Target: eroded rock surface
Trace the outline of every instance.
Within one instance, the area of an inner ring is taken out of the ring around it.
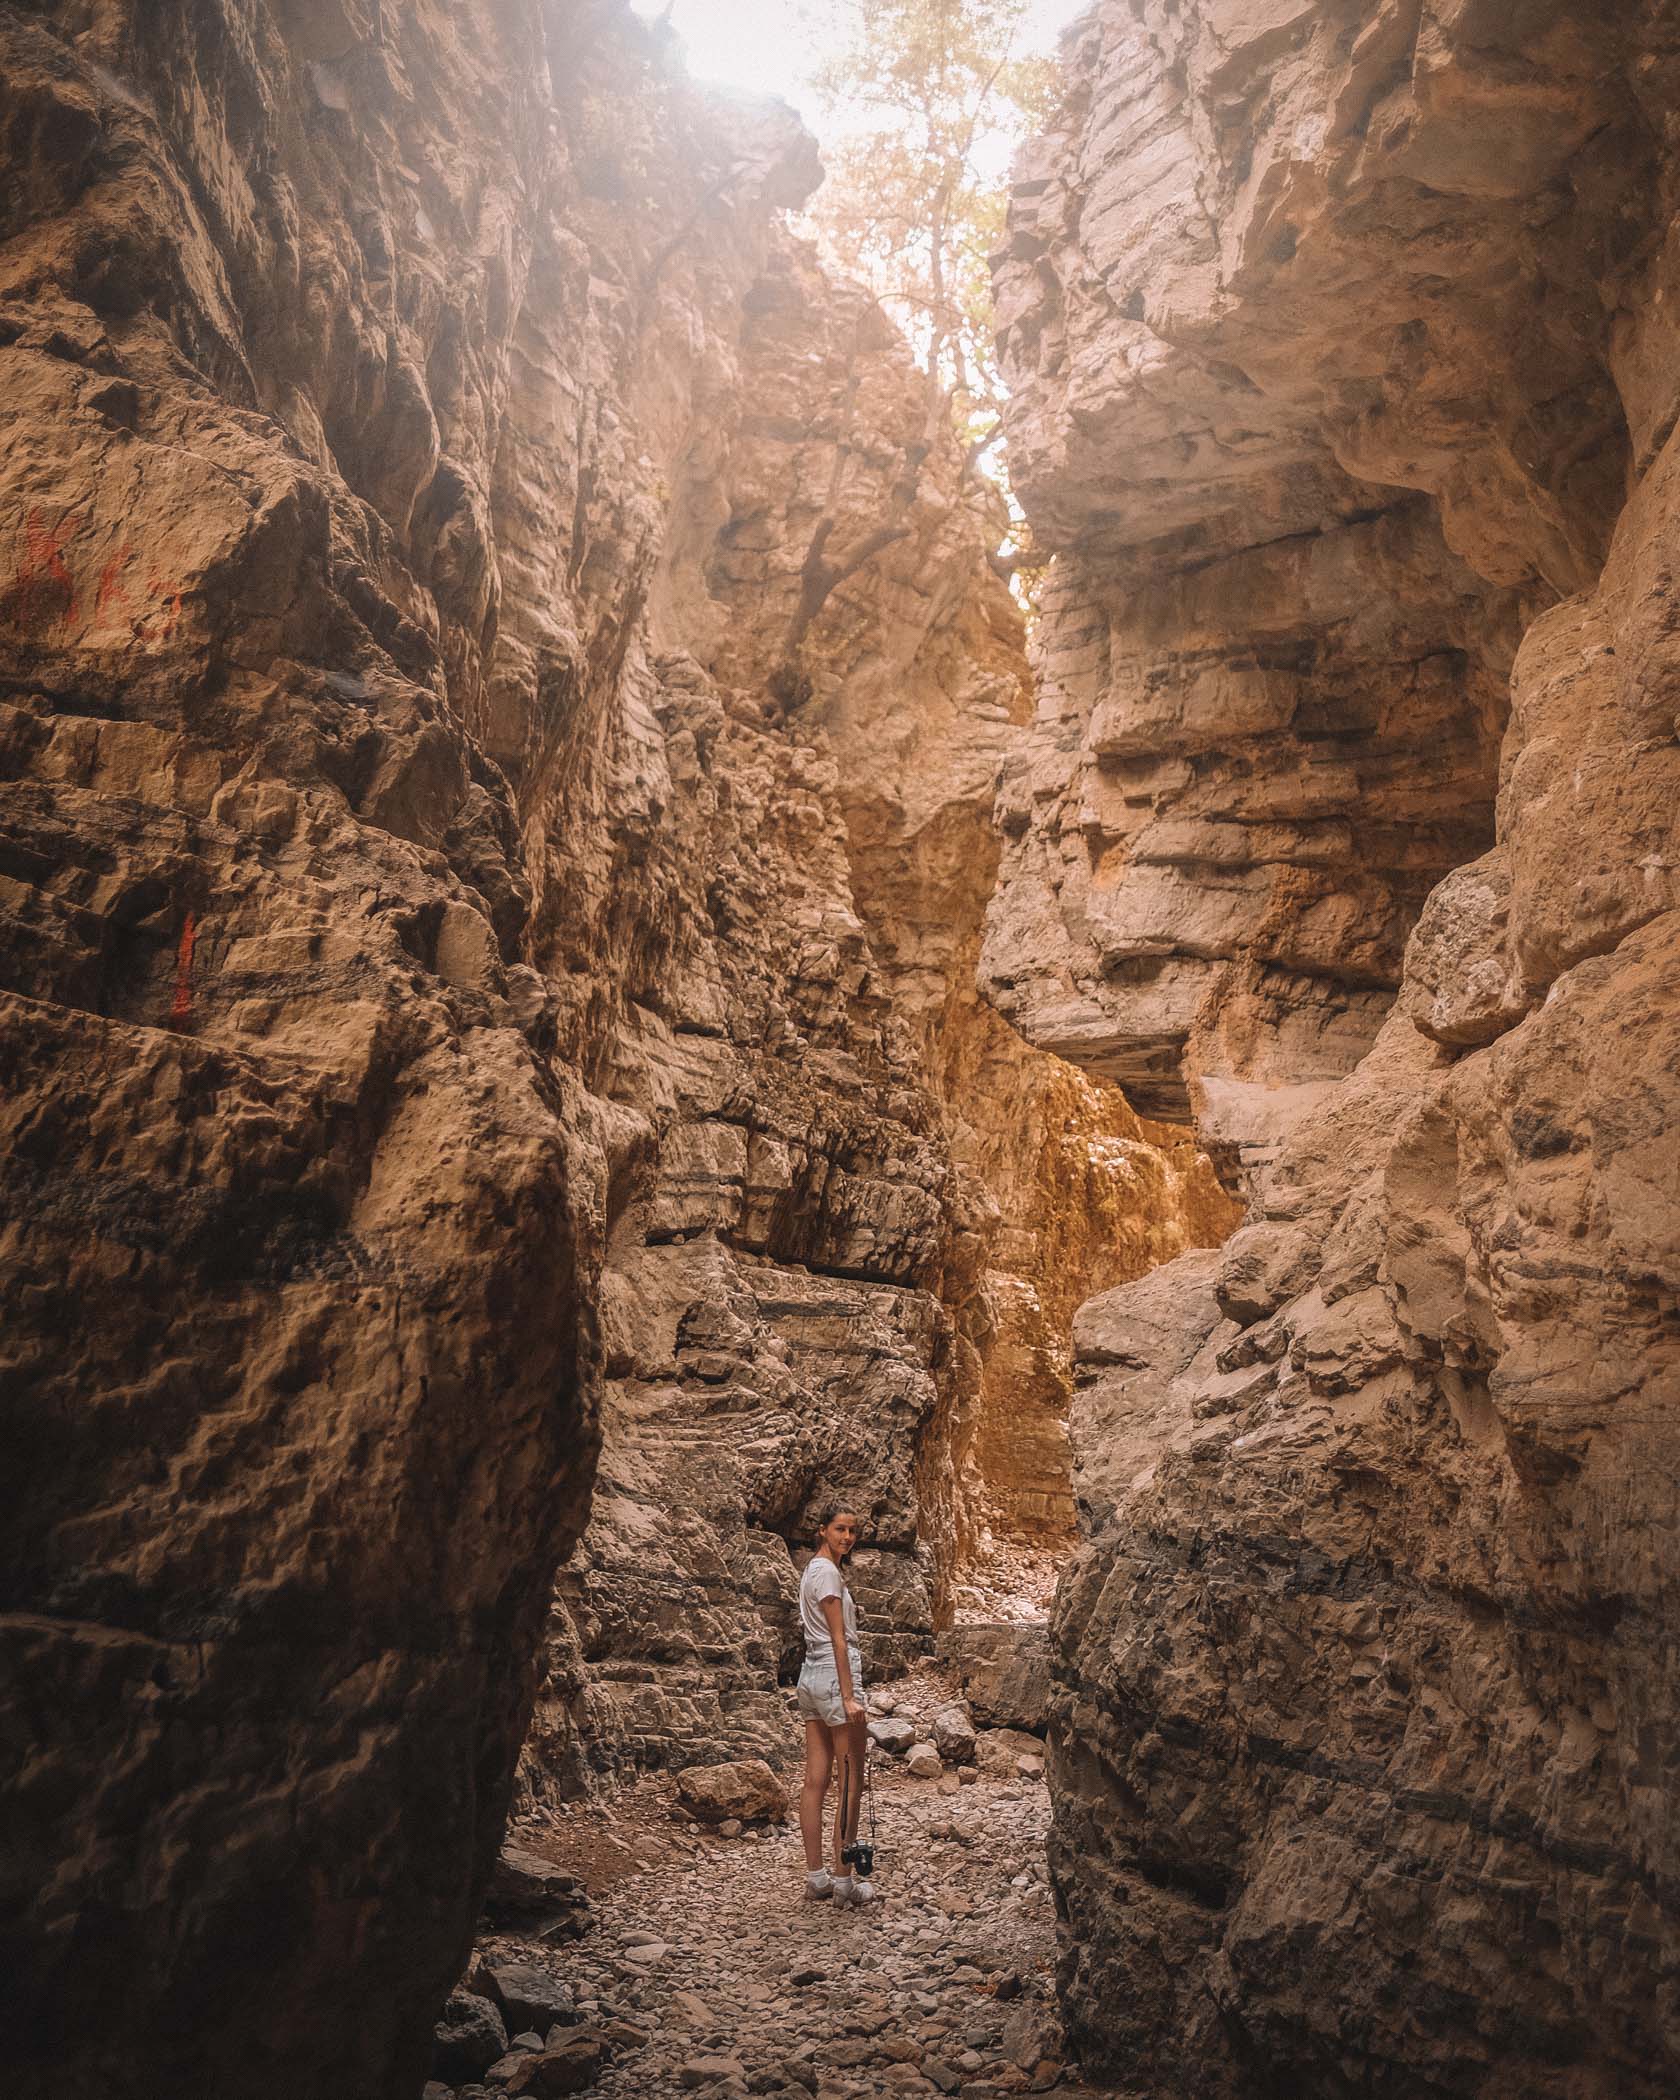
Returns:
[[[1017,464],[1036,532],[1056,548],[1041,719],[1002,804],[1013,837],[986,945],[990,980],[1024,1030],[1161,1101],[1182,1097],[1252,1194],[1244,1231],[1086,1304],[1077,1321],[1076,1484],[1087,1539],[1060,1592],[1050,1719],[1064,2002],[1086,2048],[1161,2093],[1662,2094],[1680,2077],[1674,1775],[1663,1717],[1674,1709],[1680,1255],[1674,562],[1680,541],[1679,364],[1672,335],[1675,39],[1662,10],[1107,0],[1073,35],[1063,116],[1024,164],[1002,268]]]
[[[25,2092],[409,2096],[485,1886],[534,1689],[553,1563],[578,1536],[604,1430],[597,1514],[562,1588],[529,1770],[534,1791],[581,1782],[580,1722],[602,1765],[696,1759],[763,1748],[757,1716],[789,1661],[796,1540],[831,1487],[861,1499],[874,1529],[858,1585],[893,1654],[927,1640],[943,1576],[987,1514],[1065,1532],[1060,1303],[1224,1231],[1229,1214],[1192,1146],[1012,1036],[973,991],[994,782],[1025,708],[1018,622],[983,558],[991,505],[926,434],[909,357],[868,299],[829,284],[780,218],[816,180],[815,148],[784,109],[697,93],[622,6],[464,0],[214,0],[193,14],[71,1],[0,14],[0,376],[11,424],[0,477],[6,1313],[0,1381],[11,1476],[1,1600],[19,1752],[1,1868],[10,2078]],[[1094,1190],[1095,1231],[1058,1206],[1068,1186]]]
[[[587,1302],[626,1146],[531,1003],[530,943],[547,882],[518,790],[471,738],[497,629],[496,444],[530,284],[586,313],[586,279],[549,270],[550,207],[562,172],[536,12],[471,41],[451,11],[223,6],[181,25],[148,8],[9,10],[0,19],[0,98],[8,174],[0,220],[4,762],[4,1590],[9,1749],[1,1966],[20,2093],[207,2089],[223,2075],[251,2094],[412,2092],[503,1821],[553,1559],[580,1527],[596,1445]]]
[[[1063,553],[1047,595],[1039,718],[1000,804],[1012,842],[985,952],[994,998],[1033,1040],[1124,1080],[1144,1112],[1174,1112],[1193,1098],[1200,1130],[1235,1166],[1268,1158],[1294,1119],[1359,1062],[1392,999],[1408,930],[1433,884],[1489,842],[1505,682],[1525,610],[1594,576],[1622,493],[1629,435],[1604,356],[1603,270],[1638,242],[1620,199],[1651,146],[1631,95],[1606,83],[1597,19],[1546,5],[1506,22],[1487,8],[1386,6],[1365,22],[1330,7],[1268,0],[1257,7],[1095,8],[1073,41],[1063,121],[1022,162],[999,281],[1001,346],[1012,377],[1011,462],[1040,542]]]
[[[663,479],[670,520],[649,574],[647,624],[658,683],[659,873],[668,898],[662,971],[613,1022],[610,1091],[656,1132],[657,1164],[610,1244],[603,1280],[604,1450],[591,1525],[563,1573],[524,1779],[534,1799],[586,1784],[587,1773],[781,1750],[775,1690],[798,1669],[797,1576],[825,1501],[848,1496],[868,1523],[854,1575],[868,1672],[898,1667],[928,1647],[950,1571],[986,1532],[1069,1537],[1067,1324],[1084,1291],[1222,1237],[1236,1213],[1183,1129],[1142,1123],[1120,1094],[1022,1042],[979,997],[974,977],[983,913],[998,862],[992,800],[1026,717],[1028,676],[1017,609],[986,563],[997,501],[942,434],[930,443],[924,382],[872,299],[823,275],[806,243],[771,235]],[[694,288],[659,317],[660,343],[679,340],[709,314]],[[820,557],[832,586],[814,605],[810,578]]]

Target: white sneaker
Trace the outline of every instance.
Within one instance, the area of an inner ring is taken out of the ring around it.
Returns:
[[[853,1878],[849,1873],[842,1876],[832,1876],[831,1881],[831,1891],[833,1899],[837,1905],[845,1905],[854,1900],[854,1883]]]
[[[805,1886],[805,1901],[827,1900],[834,1892],[834,1879],[825,1868],[807,1872]]]
[[[866,1904],[875,1900],[875,1892],[871,1881],[860,1877],[854,1880],[851,1893],[851,1900],[858,1904]]]

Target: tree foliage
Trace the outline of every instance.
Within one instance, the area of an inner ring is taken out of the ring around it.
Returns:
[[[942,416],[950,415],[974,465],[998,436],[1003,390],[995,359],[989,256],[1002,237],[1007,165],[1016,145],[1043,120],[1055,75],[1051,62],[1021,49],[1030,0],[808,0],[802,13],[825,59],[813,79],[826,111],[824,155],[828,176],[811,209],[823,237],[840,264],[866,281],[905,329],[928,376],[930,442]]]

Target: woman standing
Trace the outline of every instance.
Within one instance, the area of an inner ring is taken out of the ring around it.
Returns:
[[[835,1505],[821,1515],[817,1549],[803,1575],[800,1588],[800,1611],[805,1643],[805,1660],[798,1683],[798,1704],[805,1721],[806,1755],[800,1814],[807,1869],[806,1898],[865,1903],[874,1898],[871,1882],[853,1876],[840,1855],[856,1837],[868,1740],[854,1602],[842,1571],[861,1527],[856,1513]],[[824,1800],[837,1762],[841,1773],[840,1802],[834,1819],[832,1868],[823,1866]]]

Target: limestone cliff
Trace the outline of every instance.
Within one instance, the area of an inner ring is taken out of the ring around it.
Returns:
[[[1187,1101],[1252,1205],[1225,1254],[1190,1256],[1081,1310],[1074,1437],[1085,1540],[1059,1596],[1053,1770],[1066,2006],[1093,2052],[1160,2093],[1661,2094],[1680,2080],[1674,1770],[1680,1137],[1674,563],[1680,541],[1674,116],[1680,48],[1669,8],[1452,0],[1102,0],[1069,39],[1064,107],[1022,166],[998,277],[1014,396],[1011,449],[1036,534],[1055,549],[1039,719],[1005,786],[1009,846],[985,948],[992,993],[1032,1040],[1124,1080],[1145,1107]]]
[[[850,1494],[871,1518],[855,1575],[871,1669],[902,1662],[929,1642],[947,1579],[984,1526],[1070,1536],[1068,1318],[1083,1292],[1224,1235],[1235,1216],[1182,1131],[1146,1133],[1121,1096],[1023,1044],[977,997],[974,962],[998,853],[990,819],[999,771],[1025,717],[1027,674],[1017,610],[984,561],[995,500],[944,437],[930,444],[924,381],[871,297],[827,278],[804,243],[774,237],[743,297],[726,367],[664,473],[670,518],[649,583],[649,634],[662,684],[717,694],[721,727],[667,737],[669,884],[697,900],[672,930],[698,928],[683,1001],[653,982],[613,1027],[611,1091],[660,1133],[657,1172],[610,1247],[602,1286],[608,1326],[602,1466],[590,1526],[564,1572],[525,1775],[533,1795],[577,1787],[587,1768],[676,1763],[748,1747],[786,1756],[785,1684],[798,1662],[795,1559],[827,1494]],[[667,342],[691,336],[703,303],[690,286],[652,324]],[[812,1230],[837,1205],[844,1233]]]
[[[816,179],[815,149],[785,110],[699,93],[622,5],[489,0],[209,0],[186,16],[127,0],[0,8],[0,382],[12,421],[0,477],[5,1315],[0,1380],[13,1488],[2,1534],[9,1761],[0,1926],[11,2088],[32,2096],[215,2090],[352,2100],[417,2091],[436,2007],[460,1966],[532,1705],[555,1562],[572,1546],[531,1768],[537,1786],[628,1761],[751,1741],[787,1656],[795,1540],[829,1485],[862,1498],[874,1525],[871,1601],[901,1648],[926,1637],[941,1582],[985,1511],[1063,1527],[1061,1300],[1217,1235],[1227,1220],[1192,1147],[1008,1034],[973,992],[994,779],[1017,734],[1025,682],[1015,613],[983,562],[988,505],[929,431],[907,354],[867,299],[827,282],[781,220]],[[1013,1411],[1031,1433],[1030,1479],[988,1442]],[[1093,1190],[1101,1234],[1065,1214],[1068,1187]]]

